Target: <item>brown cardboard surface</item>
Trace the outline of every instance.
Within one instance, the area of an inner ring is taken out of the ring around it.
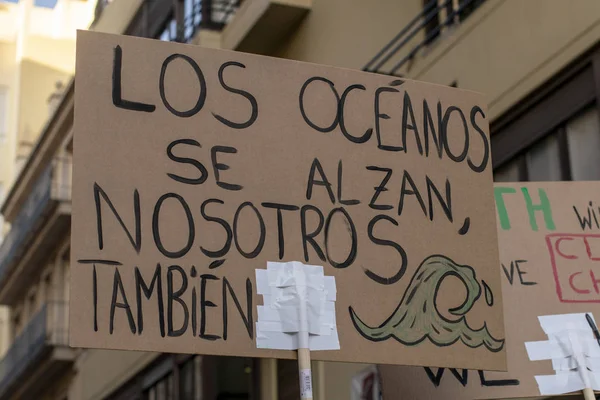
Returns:
[[[152,40],[87,32],[78,32],[75,118],[70,335],[71,346],[264,357],[295,358],[295,352],[258,350],[255,343],[256,308],[263,300],[256,294],[255,269],[266,268],[267,261],[294,261],[324,265],[325,274],[336,277],[337,292],[336,311],[341,350],[313,352],[313,359],[415,365],[432,365],[505,370],[500,280],[486,109],[481,95],[447,87],[336,68]],[[489,307],[482,296],[486,284],[496,301]]]
[[[549,340],[540,327],[537,316],[546,315],[591,312],[598,319],[600,315],[600,282],[593,282],[600,277],[600,210],[596,201],[600,193],[600,182],[548,182],[544,183],[499,183],[495,185],[504,307],[508,372],[485,372],[415,367],[381,367],[384,397],[404,400],[440,398],[449,399],[491,399],[532,397],[541,396],[534,375],[554,374],[551,361],[529,361],[524,342]],[[533,207],[527,207],[528,196]],[[541,204],[547,205],[542,212]]]

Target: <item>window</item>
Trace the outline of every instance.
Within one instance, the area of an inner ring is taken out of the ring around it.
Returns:
[[[13,312],[12,321],[12,337],[13,341],[17,338],[20,333],[21,329],[21,312],[19,311],[15,311]]]
[[[566,123],[565,127],[568,146],[568,154],[570,162],[571,179],[575,180],[600,180],[600,162],[597,157],[600,152],[600,117],[597,106],[593,105],[584,110]]]
[[[600,181],[600,161],[597,156],[600,152],[600,45],[597,45],[551,78],[503,115],[493,121],[490,127],[492,158],[494,165],[494,177],[496,181]]]
[[[518,182],[523,180],[522,173],[522,158],[516,158],[494,171],[494,182]]]
[[[158,381],[147,390],[144,399],[147,400],[175,400],[174,387],[174,378],[172,373],[170,373]]]
[[[0,214],[0,243],[2,243],[4,236],[4,231],[5,227],[4,226],[4,219],[3,215]],[[0,205],[2,205],[4,201],[4,185],[1,181],[0,184]]]
[[[299,376],[298,364],[296,360],[277,360],[277,371],[278,391],[278,398],[281,400],[292,400],[297,398],[297,394],[300,390],[298,375]]]
[[[480,6],[486,1],[484,0],[423,0],[423,25],[425,32],[425,44],[429,44],[435,41],[443,27],[446,27],[463,22]]]
[[[29,318],[30,318],[34,315],[37,308],[36,305],[36,294],[34,290],[28,297],[28,308]]]
[[[52,272],[50,272],[45,275],[43,282],[46,297],[46,301],[49,302],[53,301],[55,299],[54,296],[52,281]]]
[[[549,134],[525,149],[522,156],[515,157],[495,171],[494,176],[495,181],[501,182],[534,181],[589,180],[600,180],[600,161],[596,158],[600,151],[600,114],[596,104],[594,103],[565,121]]]
[[[176,20],[172,19],[168,21],[162,33],[160,34],[159,39],[162,41],[174,41],[177,37],[177,24]]]
[[[0,86],[0,144],[6,140],[8,128],[8,88]]]
[[[179,396],[180,400],[193,400],[197,398],[195,393],[196,369],[196,361],[195,356],[181,365],[179,374],[180,382]]]
[[[564,179],[561,169],[560,146],[558,134],[554,133],[532,146],[526,155],[526,162],[527,166],[528,180],[533,181],[556,181]]]

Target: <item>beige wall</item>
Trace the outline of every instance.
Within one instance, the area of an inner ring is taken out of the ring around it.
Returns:
[[[488,0],[460,26],[444,33],[433,45],[420,51],[408,69],[408,62],[401,72],[410,78],[447,85],[457,80],[459,87],[481,92],[487,95],[491,119],[498,116],[600,40],[600,2],[596,0],[579,0],[575,2],[560,0]],[[358,0],[314,0],[312,9],[298,29],[276,54],[281,57],[350,68],[360,69],[420,11],[422,2],[418,0],[395,1],[391,0],[362,1]],[[387,69],[400,60],[412,47],[408,45],[386,64]],[[421,31],[412,42],[423,39],[424,35]]]
[[[351,398],[351,380],[353,376],[369,366],[365,364],[345,363],[340,363],[326,362],[324,370],[324,397],[316,399],[314,400],[346,400]]]
[[[41,308],[45,304],[50,302],[63,303],[68,301],[68,293],[69,287],[68,283],[69,265],[69,250],[70,242],[68,239],[56,246],[56,250],[48,255],[45,266],[41,264],[37,274],[31,276],[28,288],[22,292],[20,298],[15,299],[15,304],[7,317],[9,328],[7,337],[13,339],[19,335]],[[18,324],[15,323],[15,317],[18,317]],[[60,320],[59,323],[66,323],[66,321]],[[61,329],[67,327],[56,326]]]
[[[600,0],[578,0],[574,2],[561,0],[531,0],[525,1],[503,0],[489,0],[449,37],[444,38],[425,56],[418,57],[408,74],[411,78],[443,84],[457,80],[459,87],[481,92],[487,95],[491,118],[498,116],[600,40]]]
[[[15,156],[16,138],[10,133],[15,131],[16,125],[16,109],[15,105],[16,99],[16,90],[14,90],[17,77],[16,62],[16,47],[14,43],[4,42],[0,42],[0,87],[8,91],[7,128],[7,135],[4,141],[0,141],[0,185],[3,186],[5,196],[12,181],[13,165]],[[10,342],[10,317],[8,307],[1,306],[0,309],[0,356],[6,352]],[[3,235],[8,229],[8,224],[4,224],[0,223],[0,228]]]
[[[23,60],[21,63],[19,107],[20,107],[18,133],[19,147],[22,141],[34,144],[38,137],[49,116],[48,107],[48,99],[50,94],[54,92],[56,82],[60,81],[66,84],[70,76],[66,73],[57,69],[28,60]]]
[[[4,42],[0,42],[0,86],[7,90],[9,99],[8,104],[7,115],[8,119],[7,124],[7,135],[5,140],[0,142],[0,181],[4,186],[5,194],[13,177],[12,176],[16,142],[14,135],[10,134],[16,129],[16,109],[15,105],[16,97],[16,91],[15,89],[17,76],[16,55],[16,47],[14,43]]]
[[[73,74],[75,69],[75,41],[71,39],[57,39],[38,36],[31,36],[26,39],[26,46],[24,46],[24,51],[23,58],[36,63],[47,66],[67,74]]]
[[[69,400],[100,400],[111,393],[125,383],[157,357],[154,353],[133,352],[102,350],[84,350],[78,358],[76,362],[76,375],[70,388],[69,395]]]
[[[356,69],[360,69],[412,19],[420,10],[421,0],[415,0],[313,0],[312,9],[297,30],[276,55],[281,57],[303,61]]]

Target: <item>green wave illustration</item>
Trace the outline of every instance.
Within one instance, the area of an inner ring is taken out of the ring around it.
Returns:
[[[434,255],[425,259],[415,272],[398,306],[391,316],[378,327],[373,328],[365,324],[358,316],[351,306],[349,308],[350,316],[355,327],[364,337],[372,341],[383,341],[392,337],[405,345],[415,345],[427,339],[438,346],[449,346],[460,340],[466,345],[472,348],[483,346],[493,352],[498,352],[503,348],[505,339],[495,339],[488,330],[486,323],[479,329],[473,329],[468,325],[465,315],[470,310],[481,295],[481,287],[476,278],[474,269],[467,265],[459,265],[447,257],[440,255]],[[460,306],[449,310],[451,314],[460,317],[456,319],[448,319],[439,313],[436,303],[437,294],[444,279],[453,275],[462,281],[468,291],[465,300]]]

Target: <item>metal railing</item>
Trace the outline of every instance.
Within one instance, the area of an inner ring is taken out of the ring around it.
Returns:
[[[0,393],[23,374],[27,367],[35,363],[47,348],[54,346],[68,346],[68,304],[65,302],[48,302],[40,309],[16,338],[8,350],[6,354],[0,361]]]
[[[181,23],[174,19],[168,22],[166,27],[161,36],[161,40],[188,43],[193,39],[199,29],[208,29],[218,31],[222,30],[231,19],[240,6],[243,0],[186,0],[183,4],[183,18]]]
[[[70,158],[61,159],[55,158],[33,185],[31,193],[11,225],[10,230],[0,245],[0,286],[14,265],[14,261],[25,248],[29,239],[53,200],[62,201],[71,201],[71,175],[72,167]]]
[[[33,231],[35,226],[46,209],[51,199],[52,168],[50,165],[39,178],[33,187],[33,189],[19,213],[11,225],[11,229],[0,246],[0,282],[4,280],[10,269],[9,267],[17,255],[18,250],[22,249],[29,234]]]
[[[451,27],[462,22],[478,7],[486,0],[431,0],[423,6],[422,11],[415,17],[386,45],[363,67],[363,71],[372,72],[396,76],[402,76],[398,71],[422,49],[435,41],[443,30]],[[392,61],[396,61],[389,70],[383,68]]]

